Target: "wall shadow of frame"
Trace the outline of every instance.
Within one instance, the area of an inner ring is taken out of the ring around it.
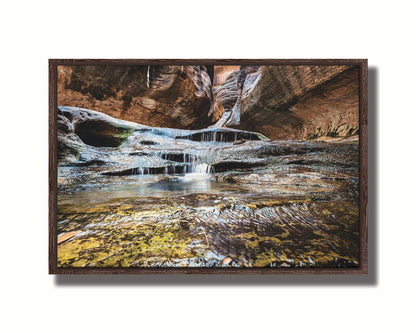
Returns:
[[[72,286],[79,287],[102,286],[118,286],[122,287],[137,286],[191,286],[213,286],[217,287],[226,286],[247,286],[252,285],[265,287],[272,286],[378,286],[378,202],[378,167],[377,162],[379,154],[378,149],[378,97],[379,90],[378,86],[379,72],[377,67],[368,67],[368,74],[368,275],[314,275],[297,275],[293,274],[287,275],[280,274],[276,275],[181,275],[65,275],[54,276],[55,285],[59,287]]]

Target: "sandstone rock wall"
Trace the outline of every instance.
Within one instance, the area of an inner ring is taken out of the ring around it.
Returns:
[[[225,126],[244,129],[259,132],[272,139],[314,139],[325,136],[342,137],[358,134],[359,98],[359,72],[358,67],[335,66],[262,66],[258,68],[241,68],[239,76],[240,84],[237,88],[237,98],[231,112],[223,114],[222,118],[217,122],[215,126]]]
[[[230,113],[237,100],[238,95],[237,86],[237,82],[239,71],[233,71],[227,78],[223,84],[217,87],[214,92],[213,97],[214,102],[211,109],[210,114],[212,117],[212,121],[216,122],[222,118],[224,114]]]
[[[216,87],[222,85],[228,78],[230,74],[240,69],[240,66],[232,66],[222,65],[220,66],[214,66],[214,71],[213,86]]]
[[[207,127],[211,122],[211,118],[208,114],[211,106],[212,96],[211,76],[212,69],[202,66],[58,66],[58,105],[81,107],[102,112],[116,118],[137,122],[145,125],[193,129]]]

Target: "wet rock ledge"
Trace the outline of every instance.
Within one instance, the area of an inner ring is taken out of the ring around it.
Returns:
[[[358,168],[357,159],[358,149],[356,143],[329,143],[314,141],[272,141],[258,133],[240,130],[223,128],[211,128],[199,130],[186,130],[151,127],[116,119],[96,111],[73,107],[60,107],[57,114],[58,126],[58,161],[60,166],[78,169],[75,173],[69,172],[74,179],[91,175],[111,176],[154,175],[175,175],[191,173],[216,173],[253,171],[267,173],[277,168],[307,167],[311,170],[319,169],[338,170],[354,170]]]
[[[62,163],[74,163],[79,162],[87,165],[98,158],[99,150],[93,148],[119,147],[125,144],[127,148],[131,148],[129,152],[130,156],[144,156],[148,154],[136,148],[139,146],[147,147],[161,145],[153,139],[165,138],[172,140],[189,140],[199,142],[231,142],[250,140],[269,140],[259,133],[233,129],[221,128],[212,128],[196,130],[186,130],[146,126],[133,122],[117,119],[97,111],[85,109],[77,107],[59,106],[57,109],[58,138],[58,160]]]

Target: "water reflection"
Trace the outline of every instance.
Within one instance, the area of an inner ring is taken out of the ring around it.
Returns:
[[[193,174],[187,174],[182,177],[178,177],[170,179],[157,182],[152,184],[148,184],[147,187],[152,190],[154,190],[153,194],[158,194],[156,193],[160,191],[164,192],[167,191],[173,194],[180,194],[201,193],[205,193],[210,191],[212,182],[210,178],[209,174],[202,173],[197,173]]]

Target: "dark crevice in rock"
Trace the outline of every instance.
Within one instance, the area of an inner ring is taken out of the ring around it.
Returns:
[[[240,170],[251,169],[257,167],[261,167],[267,165],[263,162],[252,162],[232,161],[223,161],[225,162],[220,162],[213,165],[214,171],[217,172],[222,172],[236,170]]]
[[[150,153],[142,152],[132,152],[128,154],[131,156],[148,156],[149,154]]]
[[[68,163],[64,165],[66,166],[84,167],[86,166],[97,166],[104,165],[106,162],[102,160],[94,159],[93,160],[87,161],[82,161],[74,163]]]
[[[188,165],[176,165],[178,166],[155,167],[142,167],[132,168],[118,171],[106,172],[102,175],[113,176],[137,175],[162,174],[179,174],[186,173],[189,167]]]
[[[189,162],[193,162],[196,160],[196,156],[192,154],[186,153],[162,153],[160,157],[163,159],[176,162],[185,162],[183,163]]]
[[[214,131],[203,131],[183,136],[177,136],[176,139],[186,139],[194,141],[205,142],[233,142],[239,140],[261,140],[259,136],[256,133],[246,132],[222,131],[212,130]]]
[[[158,145],[160,144],[154,141],[148,140],[142,140],[138,142],[140,143],[138,144],[145,145]]]

